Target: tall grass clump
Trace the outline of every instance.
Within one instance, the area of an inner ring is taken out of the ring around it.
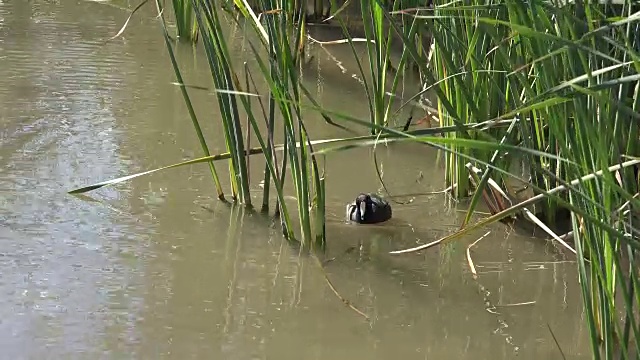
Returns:
[[[389,26],[387,17],[389,8],[400,8],[402,1],[391,3],[384,1],[359,1],[362,20],[362,30],[365,36],[363,40],[367,55],[366,62],[363,62],[357,52],[358,42],[351,36],[343,15],[337,15],[333,18],[340,26],[350,46],[357,66],[360,73],[370,115],[370,128],[372,134],[378,134],[381,127],[387,127],[392,119],[393,114],[391,110],[393,105],[397,100],[395,94],[403,78],[407,62],[411,58],[409,52],[402,52],[399,63],[394,66],[389,59],[392,47],[392,43],[398,39],[394,34],[394,28]],[[414,38],[417,28],[415,19],[409,19],[399,29],[406,38]],[[332,0],[332,7],[337,9],[344,5]]]
[[[435,9],[417,12],[416,17],[424,20],[434,39],[434,58],[430,65],[438,82],[438,107],[443,125],[457,125],[502,119],[513,120],[515,127],[447,133],[447,180],[450,185],[456,184],[456,196],[466,196],[474,191],[465,166],[469,157],[476,159],[475,164],[485,169],[483,181],[490,173],[503,182],[509,175],[491,169],[508,169],[514,161],[525,163],[531,175],[530,184],[546,202],[542,207],[550,222],[561,207],[571,210],[572,232],[578,257],[579,277],[595,358],[635,358],[640,344],[638,317],[639,295],[637,250],[639,243],[634,225],[638,220],[638,182],[636,162],[623,162],[639,155],[638,108],[640,31],[637,22],[640,18],[629,1],[621,6],[579,2],[565,5],[546,1],[510,1],[495,3],[481,1],[449,2],[435,1]],[[470,146],[461,139],[477,139],[498,144],[497,150]],[[602,173],[589,179],[583,177],[598,171]],[[538,156],[535,152],[543,152],[554,156]],[[567,187],[567,191],[555,192],[561,186]]]
[[[577,1],[572,3],[532,0],[478,1],[440,1],[396,0],[391,5],[381,0],[360,1],[367,64],[357,56],[358,45],[339,16],[335,17],[349,43],[362,78],[370,112],[368,121],[341,116],[371,130],[373,136],[360,138],[362,146],[370,146],[377,136],[421,142],[444,150],[447,183],[457,198],[471,197],[467,218],[458,234],[447,236],[444,241],[510,215],[530,219],[557,240],[573,238],[572,250],[577,257],[579,280],[594,359],[637,358],[640,341],[640,293],[638,253],[639,192],[640,132],[638,127],[640,100],[640,34],[638,6],[629,1],[616,5]],[[303,96],[315,104],[301,83],[298,67],[302,61],[305,36],[305,9],[299,1],[259,0],[260,15],[244,0],[234,1],[238,16],[225,16],[228,10],[209,0],[189,0],[205,52],[220,113],[219,125],[224,136],[227,154],[211,155],[184,83],[161,15],[167,49],[205,157],[170,166],[209,162],[219,198],[225,198],[213,161],[228,160],[232,200],[252,206],[247,156],[262,153],[265,163],[262,209],[268,211],[271,188],[277,192],[276,213],[280,216],[283,232],[287,239],[324,246],[325,202],[324,177],[303,119]],[[405,133],[389,127],[394,93],[404,76],[413,76],[406,65],[411,60],[417,68],[424,87],[413,99],[432,89],[437,101],[439,128]],[[528,199],[517,201],[513,193],[498,192],[508,199],[489,218],[472,225],[466,225],[475,206],[484,195],[506,185],[510,178],[518,178],[535,191]],[[246,40],[258,70],[233,61],[225,31],[231,21],[250,30]],[[571,231],[562,235],[547,227],[562,210],[568,210]],[[293,225],[293,211],[285,200],[284,191],[287,180],[292,183],[297,205],[298,226]],[[402,55],[396,71],[390,71],[391,43],[401,38]],[[253,133],[260,149],[249,149],[244,137]],[[531,176],[511,172],[514,164],[522,164]],[[76,190],[82,192],[113,183],[119,179]],[[275,145],[274,135],[282,133],[283,145]],[[432,54],[421,40],[432,38]],[[256,86],[256,77],[266,83],[266,91]],[[425,245],[395,253],[425,249]],[[526,205],[540,205],[533,213]],[[155,2],[162,15],[161,1]],[[342,5],[332,1],[332,9]],[[546,225],[537,217],[543,214]]]
[[[297,2],[261,0],[259,6],[263,9],[271,9],[260,15],[256,14],[246,1],[235,2],[235,11],[226,3],[218,4],[208,0],[192,0],[174,3],[192,11],[206,56],[214,89],[213,101],[217,101],[220,116],[215,119],[223,134],[227,153],[212,155],[204,135],[203,128],[190,99],[189,86],[185,84],[174,51],[174,45],[168,32],[165,17],[165,9],[161,0],[155,1],[169,57],[189,113],[192,124],[204,153],[203,157],[98,183],[72,190],[71,194],[80,194],[159,171],[206,162],[209,166],[218,197],[222,202],[227,200],[214,162],[224,160],[228,162],[231,201],[253,208],[250,186],[249,155],[262,154],[265,164],[262,212],[268,212],[271,189],[276,191],[275,215],[280,218],[284,236],[289,240],[300,244],[305,248],[325,249],[325,186],[324,173],[313,150],[313,144],[304,124],[301,104],[303,94],[316,108],[318,104],[300,82],[299,66],[304,53],[304,12]],[[238,64],[231,52],[225,30],[233,26],[243,26],[253,32],[244,40],[248,42],[251,55],[258,68],[255,75],[247,63]],[[295,226],[290,202],[285,201],[285,186],[288,178],[289,173],[295,194],[299,224]],[[253,134],[260,146],[256,148],[249,148],[249,140]],[[276,144],[274,138],[277,132],[282,132],[283,144]],[[259,89],[257,78],[266,84],[266,89]],[[323,115],[329,124],[331,119]],[[243,16],[230,16],[239,13]]]
[[[268,86],[268,109],[256,111],[250,100],[260,90],[251,86],[253,76],[247,66],[239,68],[231,57],[227,40],[223,29],[231,25],[230,20],[215,3],[203,0],[191,0],[195,13],[200,34],[210,67],[212,80],[221,114],[221,122],[227,148],[230,154],[229,169],[233,198],[250,206],[252,201],[249,190],[250,184],[248,173],[248,150],[243,139],[242,114],[247,118],[249,126],[244,131],[253,133],[259,142],[266,165],[264,176],[263,211],[268,209],[269,189],[275,187],[277,194],[277,213],[280,217],[284,235],[291,240],[299,239],[305,246],[317,239],[321,246],[324,242],[324,181],[317,161],[312,152],[309,136],[302,121],[300,81],[297,66],[300,61],[304,27],[295,26],[302,13],[294,7],[292,2],[261,1],[260,8],[265,9],[279,9],[259,19],[251,8],[240,2],[236,3],[237,9],[245,16],[238,23],[254,31],[254,37],[246,39],[259,67],[259,74]],[[299,221],[299,238],[295,234],[290,211],[284,197],[287,169],[289,170],[296,196]],[[274,139],[276,120],[281,120],[284,143],[283,154],[279,164]],[[257,124],[261,117],[264,121],[266,132]],[[243,86],[239,79],[243,77],[247,80]],[[320,226],[314,233],[313,224]],[[313,209],[320,220],[314,219]],[[245,70],[245,77],[240,73]]]
[[[510,106],[518,102],[518,89],[507,85],[507,74],[511,72],[512,59],[509,53],[508,45],[500,43],[509,37],[509,29],[476,21],[480,16],[492,19],[504,19],[506,15],[506,5],[455,10],[455,6],[439,8],[435,7],[433,24],[431,28],[434,41],[433,71],[441,81],[438,87],[442,94],[438,99],[438,107],[443,125],[467,124],[495,118],[507,112]],[[452,145],[452,151],[446,155],[446,180],[449,186],[453,186],[454,194],[459,197],[469,195],[470,187],[465,164],[468,161],[457,154],[463,154],[486,161],[490,160],[491,154],[485,151]],[[492,140],[505,133],[503,128],[481,132],[449,132],[445,136],[452,139],[460,138],[473,139],[482,138]]]
[[[198,26],[195,19],[195,14],[190,0],[172,0],[172,9],[174,13],[174,16],[178,39],[195,43],[198,39]]]
[[[432,88],[437,98],[438,114],[443,130],[444,138],[403,134],[411,140],[445,147],[447,181],[458,199],[472,195],[469,215],[486,190],[489,179],[505,188],[509,177],[517,177],[534,190],[534,196],[509,208],[496,209],[496,214],[482,223],[498,220],[514,213],[520,221],[526,216],[543,228],[555,239],[572,238],[578,261],[579,278],[594,358],[636,358],[640,347],[638,263],[638,232],[634,225],[639,221],[638,163],[640,135],[638,128],[640,41],[638,6],[628,2],[617,5],[579,2],[568,4],[537,0],[527,2],[510,0],[496,3],[481,1],[448,2],[436,0],[433,8],[415,3],[388,13],[377,0],[362,5],[373,86],[366,88],[370,103],[371,127],[378,129],[387,122],[380,109],[379,80],[384,78],[386,41],[376,24],[383,17],[404,41],[404,54],[409,53],[424,75],[424,88]],[[419,35],[433,37],[433,60],[427,63],[410,32],[397,17],[408,15],[419,21],[411,26]],[[569,234],[556,234],[549,228],[563,208],[569,211],[572,230]],[[511,173],[514,163],[523,164],[530,176]],[[469,168],[481,168],[481,179],[469,175]],[[524,206],[537,203],[536,215]],[[384,127],[384,131],[400,137],[396,132]],[[478,123],[487,124],[482,128],[469,125]],[[400,253],[426,248],[421,246]],[[543,214],[546,224],[536,216]]]

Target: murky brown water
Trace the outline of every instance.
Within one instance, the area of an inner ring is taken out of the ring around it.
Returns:
[[[480,231],[459,243],[413,255],[390,256],[387,251],[429,242],[455,229],[457,211],[446,209],[443,195],[423,196],[410,205],[394,205],[394,221],[379,227],[348,226],[341,222],[345,205],[359,192],[379,189],[368,149],[330,155],[327,166],[330,221],[328,225],[329,257],[336,257],[325,269],[340,293],[372,318],[370,324],[336,298],[316,264],[287,246],[269,219],[217,202],[206,165],[173,170],[91,193],[92,201],[67,195],[66,191],[79,186],[173,163],[202,154],[185,108],[171,68],[152,7],[133,20],[124,36],[103,46],[102,42],[117,32],[128,13],[109,3],[66,0],[0,1],[0,337],[1,359],[84,358],[267,359],[557,359],[561,357],[547,326],[552,329],[568,359],[589,358],[589,349],[573,263],[544,241],[513,235],[499,225],[472,250],[480,274],[478,283],[470,275],[464,254],[466,245],[487,231]],[[418,145],[396,145],[378,149],[388,186],[396,194],[435,191],[442,186],[442,173],[435,161],[435,152]],[[324,106],[366,118],[368,111],[358,87],[325,55],[318,54],[320,67],[310,70],[306,82]],[[189,82],[210,87],[204,53],[186,48],[179,50],[179,59]],[[199,115],[211,117],[206,130],[215,153],[223,151],[211,95],[191,92]],[[312,114],[307,123],[317,138],[341,135]],[[354,69],[347,46],[329,49],[351,73]],[[233,43],[242,61],[242,40],[237,36]],[[260,174],[264,165],[252,160],[252,173]],[[363,251],[348,251],[363,240]],[[259,178],[254,177],[257,197]],[[497,306],[488,310],[485,301]]]

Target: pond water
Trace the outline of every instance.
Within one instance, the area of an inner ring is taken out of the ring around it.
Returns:
[[[587,359],[590,353],[573,259],[542,239],[516,234],[502,225],[484,229],[450,245],[401,256],[389,255],[391,251],[429,242],[455,230],[463,214],[442,195],[419,196],[410,204],[394,204],[394,219],[385,225],[368,227],[343,224],[344,207],[358,192],[380,190],[369,148],[330,155],[327,160],[328,256],[325,272],[339,293],[369,317],[369,322],[338,299],[315,261],[290,247],[270,218],[219,202],[205,164],[162,172],[78,197],[65,193],[78,187],[200,156],[201,152],[175,79],[151,3],[134,18],[123,36],[104,44],[125,22],[132,4],[75,0],[0,1],[0,300],[0,346],[2,359],[61,358],[84,359],[160,358],[167,359],[221,358],[226,359],[561,359],[552,331],[567,359]],[[356,72],[348,46],[317,49],[316,60],[304,76],[306,84],[325,107],[363,118],[369,115],[362,90],[349,74]],[[377,149],[386,184],[394,195],[442,190],[443,173],[434,150],[415,144],[395,144]],[[203,120],[213,153],[224,152],[213,94],[191,91],[196,110]],[[208,65],[201,48],[179,47],[178,56],[187,83],[211,87]],[[345,135],[311,112],[306,123],[315,139]],[[240,29],[227,29],[238,61],[251,59]],[[471,250],[480,275],[473,280],[465,255],[467,245],[490,230],[490,234]],[[264,166],[257,157],[251,164],[256,203],[260,201],[260,175]],[[333,58],[346,69],[344,74]]]

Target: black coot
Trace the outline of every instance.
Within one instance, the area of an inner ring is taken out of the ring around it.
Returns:
[[[392,216],[392,211],[389,203],[378,195],[369,193],[362,193],[350,204],[346,208],[346,216],[348,220],[358,223],[365,224],[373,224],[383,222],[389,220]]]

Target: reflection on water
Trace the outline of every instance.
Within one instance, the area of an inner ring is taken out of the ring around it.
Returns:
[[[471,251],[480,274],[479,283],[471,278],[464,254],[467,244],[486,231],[476,233],[459,243],[404,256],[389,256],[388,251],[431,241],[455,230],[461,213],[446,206],[443,194],[421,197],[409,205],[394,205],[394,220],[382,226],[350,226],[341,222],[345,204],[361,191],[376,191],[379,187],[368,149],[330,156],[328,162],[329,251],[326,272],[341,294],[371,318],[369,322],[343,304],[330,289],[315,262],[288,246],[269,218],[217,202],[206,166],[196,166],[153,175],[90,194],[93,200],[66,195],[68,189],[201,155],[178,88],[170,84],[174,78],[151,6],[134,19],[122,37],[103,45],[104,40],[116,33],[128,14],[110,3],[35,0],[0,2],[0,238],[0,343],[3,358],[67,358],[382,359],[561,358],[547,326],[551,328],[568,358],[588,358],[589,351],[573,263],[541,240],[519,237],[498,226]],[[418,145],[396,144],[377,150],[387,184],[396,194],[439,191],[442,175],[432,151]],[[326,53],[318,50],[316,68],[305,75],[305,81],[325,107],[366,118],[367,110],[357,86],[343,84],[346,77]],[[207,87],[208,69],[201,50],[181,49],[177,52],[187,80]],[[192,95],[199,117],[215,119],[216,103],[210,94],[193,91]],[[342,136],[312,113],[307,124],[316,137]],[[214,120],[205,122],[214,153],[224,148]],[[328,51],[353,73],[348,47],[331,47]],[[233,41],[240,61],[244,59],[242,39]],[[252,160],[252,174],[260,174],[264,165]]]

